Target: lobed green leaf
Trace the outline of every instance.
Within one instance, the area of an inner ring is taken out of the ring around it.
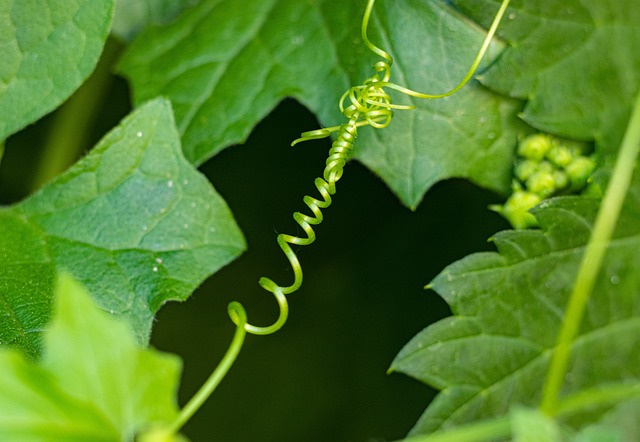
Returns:
[[[57,107],[76,90],[94,69],[103,47],[111,25],[114,0],[5,0],[0,3],[0,107],[0,140],[23,128]]]
[[[449,303],[455,315],[428,327],[416,336],[398,355],[391,367],[442,390],[413,429],[416,434],[438,431],[485,418],[505,415],[513,404],[538,405],[549,361],[563,317],[564,311],[598,206],[598,200],[581,197],[561,197],[544,203],[534,212],[541,225],[542,231],[510,231],[497,234],[494,239],[498,252],[474,254],[447,267],[430,285]],[[614,239],[608,246],[606,258],[579,334],[573,346],[571,363],[562,392],[563,398],[579,397],[581,406],[565,414],[562,421],[578,430],[612,407],[606,392],[623,392],[631,397],[640,389],[640,354],[635,350],[640,344],[640,280],[635,263],[640,259],[639,180],[636,176],[634,191],[629,196]],[[623,400],[612,393],[614,403]]]
[[[313,111],[325,126],[336,126],[346,121],[336,105],[344,91],[370,77],[376,57],[365,48],[360,38],[360,21],[364,4],[354,0],[339,2],[321,0],[310,4],[296,0],[228,0],[203,2],[166,27],[149,29],[137,38],[121,60],[119,69],[131,82],[136,104],[161,94],[169,97],[173,104],[186,158],[198,165],[227,146],[245,140],[252,128],[284,97],[294,97]],[[379,175],[408,207],[415,208],[429,187],[437,181],[451,177],[465,177],[481,185],[506,193],[509,189],[512,153],[517,133],[522,127],[515,115],[521,104],[493,94],[473,82],[457,95],[439,102],[414,100],[395,94],[396,101],[417,105],[417,111],[399,111],[390,126],[381,132],[362,127],[354,156]],[[432,2],[412,0],[402,3],[378,2],[371,25],[371,38],[396,56],[392,81],[417,89],[435,93],[446,91],[463,78],[480,46],[484,32],[461,16],[446,1]],[[501,45],[495,44],[493,54],[499,51]]]

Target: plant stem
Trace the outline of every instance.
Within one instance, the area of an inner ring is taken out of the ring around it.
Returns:
[[[106,43],[103,52],[95,70],[88,79],[69,99],[58,111],[53,119],[51,129],[39,160],[31,187],[36,190],[69,167],[78,157],[82,152],[90,147],[86,145],[92,124],[98,114],[99,105],[103,101],[111,81],[111,69],[114,62],[120,52],[121,46],[116,40],[109,38]]]
[[[634,383],[622,382],[617,384],[611,385],[600,386],[584,390],[570,396],[563,398],[558,404],[556,410],[558,416],[567,416],[584,410],[594,406],[612,405],[617,404],[629,399],[636,398],[640,398],[640,383]]]
[[[568,366],[571,353],[571,346],[579,330],[586,306],[596,281],[606,250],[614,231],[626,195],[631,181],[640,143],[640,93],[636,99],[614,169],[612,178],[608,186],[596,218],[592,234],[582,260],[559,335],[544,385],[541,409],[551,416],[557,412],[559,395]]]
[[[440,433],[410,437],[402,440],[401,442],[477,442],[508,437],[511,431],[511,425],[508,417],[503,417],[484,421],[478,422]]]
[[[246,314],[242,306],[237,303],[231,303],[229,310],[231,315],[238,320],[236,330],[232,341],[226,353],[216,368],[206,381],[184,407],[180,411],[177,417],[167,430],[172,434],[177,433],[182,427],[195,413],[210,396],[224,378],[237,358],[242,347],[247,333],[244,326],[247,321]]]

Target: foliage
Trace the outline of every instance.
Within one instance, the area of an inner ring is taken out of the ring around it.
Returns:
[[[0,435],[9,440],[172,440],[190,413],[177,411],[178,359],[146,348],[156,312],[168,300],[186,300],[199,284],[243,253],[246,243],[227,204],[195,166],[218,161],[224,148],[245,141],[256,125],[284,98],[293,97],[313,112],[325,127],[342,123],[336,104],[345,90],[371,76],[371,63],[378,61],[359,37],[363,1],[299,0],[124,1],[106,0],[0,0],[0,138],[12,149],[10,137],[62,104],[90,75],[109,36],[122,40],[125,51],[115,67],[131,84],[134,109],[81,160],[24,200],[0,209],[0,373]],[[539,229],[499,232],[491,238],[498,251],[471,255],[446,267],[428,286],[444,298],[454,315],[424,328],[397,356],[391,367],[440,390],[406,440],[487,440],[497,438],[592,441],[600,437],[639,440],[640,430],[634,420],[640,406],[639,307],[640,178],[635,175],[619,217],[615,199],[622,203],[640,140],[640,120],[630,120],[640,88],[640,10],[633,0],[513,1],[481,68],[482,75],[450,98],[429,102],[391,91],[393,101],[416,109],[397,111],[388,129],[361,128],[352,156],[382,179],[404,205],[415,211],[428,190],[439,181],[457,177],[507,196],[514,175],[529,189],[535,185],[521,175],[516,145],[534,131],[594,145],[595,174],[590,183],[604,189],[613,182],[602,203],[599,193],[556,197],[539,203],[522,227],[539,224]],[[373,12],[369,38],[394,55],[393,82],[433,93],[449,90],[462,78],[483,40],[487,28],[500,4],[496,0],[380,1]],[[222,368],[225,373],[238,352],[234,342]],[[234,320],[241,330],[247,321],[236,304]],[[585,281],[594,280],[593,295]]]
[[[129,440],[136,431],[157,423],[174,419],[177,413],[175,395],[181,366],[176,357],[137,346],[127,326],[96,307],[87,292],[65,273],[57,279],[54,313],[51,323],[44,337],[46,349],[40,362],[27,361],[19,351],[7,348],[0,350],[0,369],[3,373],[0,400],[2,415],[0,434],[4,440],[21,441],[46,440],[69,441],[116,441]]]

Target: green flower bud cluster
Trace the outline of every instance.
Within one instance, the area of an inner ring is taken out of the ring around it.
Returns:
[[[538,133],[526,137],[520,141],[517,151],[517,157],[514,169],[513,192],[504,205],[489,207],[500,213],[517,229],[522,229],[537,226],[536,218],[528,211],[543,200],[552,196],[579,192],[585,187],[595,168],[595,161],[588,153],[586,144],[557,138],[547,134]]]

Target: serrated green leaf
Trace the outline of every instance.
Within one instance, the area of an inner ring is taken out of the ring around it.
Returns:
[[[507,20],[498,32],[509,44],[508,48],[482,78],[483,83],[499,92],[528,100],[522,116],[526,121],[539,129],[577,139],[596,140],[609,154],[618,148],[635,97],[640,90],[640,60],[637,55],[640,51],[640,9],[635,0],[573,0],[558,2],[543,0],[512,1]],[[496,0],[454,0],[456,5],[482,23],[489,23]]]
[[[430,285],[449,303],[455,315],[427,328],[416,336],[398,355],[391,367],[442,390],[414,428],[413,433],[426,433],[454,427],[463,423],[506,414],[513,404],[538,406],[549,361],[563,317],[564,311],[598,206],[598,200],[582,197],[564,197],[547,201],[535,211],[542,231],[510,231],[497,234],[493,239],[499,252],[474,254],[447,267]],[[610,407],[610,401],[600,400],[609,391],[623,391],[633,394],[640,384],[640,298],[640,276],[636,268],[640,258],[640,196],[640,179],[636,177],[634,189],[629,195],[614,238],[608,246],[607,254],[578,336],[573,345],[571,362],[561,394],[565,398],[581,394],[580,403],[585,405],[563,418],[565,423],[579,429]]]
[[[114,1],[110,0],[5,0],[0,3],[0,83],[0,141],[57,107],[77,89],[93,70],[98,60],[110,28]]]
[[[25,316],[30,320],[20,319],[21,328],[7,321],[0,323],[1,333],[12,333],[25,328],[38,330],[45,324],[47,316],[38,305],[40,298],[50,296],[46,284],[33,296],[23,290],[29,282],[41,278],[44,285],[53,268],[66,270],[88,287],[102,308],[127,319],[140,343],[147,343],[154,314],[166,300],[185,300],[205,278],[228,263],[244,250],[244,240],[227,206],[208,181],[184,159],[168,101],[159,99],[143,105],[111,132],[84,158],[60,177],[26,200],[7,211],[12,217],[2,225],[0,256],[31,242],[38,242],[38,237],[24,239],[21,246],[5,233],[9,221],[18,218],[26,220],[44,240],[41,246],[52,260],[47,273],[40,274],[31,261],[20,262],[12,267],[2,267],[1,291],[13,303],[24,304]]]
[[[57,303],[54,317],[45,338],[45,349],[41,365],[55,375],[59,386],[70,396],[93,406],[104,415],[121,436],[121,440],[125,440],[141,428],[155,422],[170,422],[177,416],[176,397],[181,364],[177,357],[152,350],[142,349],[136,344],[130,330],[124,322],[118,321],[96,308],[88,292],[68,276],[62,275],[58,284]]]
[[[199,0],[115,0],[115,12],[111,32],[126,41],[130,41],[145,27],[153,24],[157,25],[167,23],[173,19],[185,8],[196,4]]]
[[[46,349],[42,362],[26,361],[18,351],[10,349],[0,349],[0,439],[15,442],[55,441],[59,442],[110,441],[115,442],[132,439],[136,432],[153,424],[170,422],[177,415],[176,394],[181,362],[174,356],[138,347],[126,325],[98,309],[85,289],[67,275],[60,275],[56,286],[54,319],[45,333]]]
[[[361,42],[359,29],[364,5],[359,1],[315,1],[310,4],[296,0],[229,0],[203,2],[166,27],[151,29],[141,35],[123,57],[119,68],[131,82],[137,104],[160,93],[172,99],[186,157],[198,165],[228,145],[243,141],[257,122],[262,118],[284,97],[294,97],[311,109],[326,126],[334,126],[346,120],[338,111],[338,100],[345,90],[372,75],[371,65],[376,59]],[[519,124],[515,116],[520,104],[491,94],[474,83],[458,95],[438,102],[413,100],[395,94],[398,102],[414,101],[419,110],[399,112],[388,128],[378,133],[369,128],[361,128],[355,156],[379,175],[407,206],[416,207],[427,189],[437,181],[454,176],[468,178],[486,187],[506,192],[510,181],[511,157]],[[396,56],[392,80],[416,89],[442,92],[452,87],[464,76],[483,38],[483,32],[459,15],[444,1],[411,0],[404,2],[378,2],[371,27],[372,38]]]

